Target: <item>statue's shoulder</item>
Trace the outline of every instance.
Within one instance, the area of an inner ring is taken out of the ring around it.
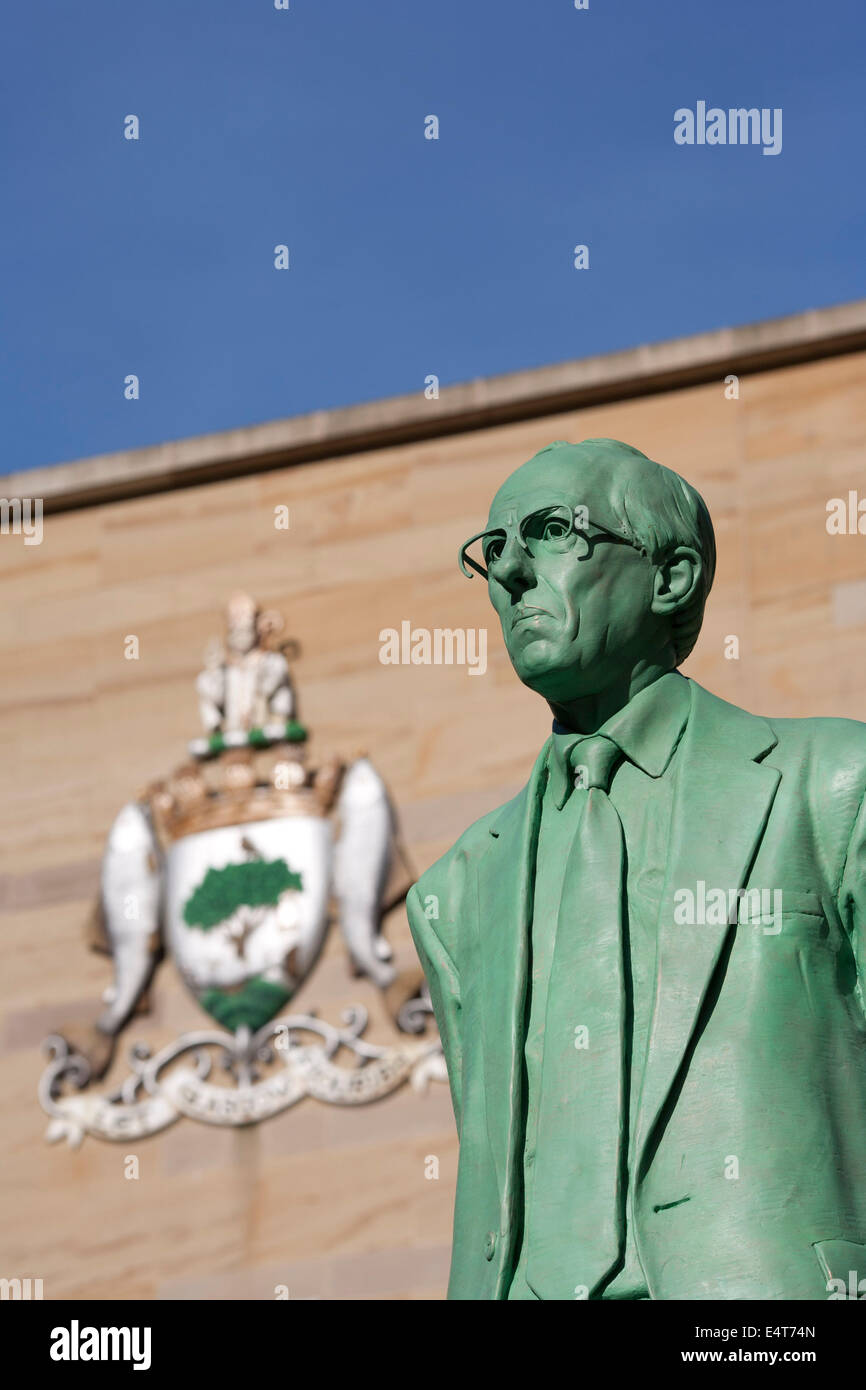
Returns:
[[[866,803],[866,724],[853,719],[830,717],[769,720],[779,742],[766,759],[782,771],[783,785],[786,778],[810,807],[819,843],[838,846],[841,855],[858,821],[861,809]],[[841,872],[841,863],[834,859],[835,873]]]
[[[763,724],[771,733],[776,745],[767,760],[771,762],[787,754],[793,758],[804,757],[827,766],[836,766],[840,763],[866,769],[866,723],[848,718],[824,716],[790,718],[754,713],[726,701],[692,681],[699,694],[704,722],[707,711],[717,724],[721,721],[730,737],[730,732],[750,734],[752,729]]]
[[[834,717],[814,717],[810,718],[768,720],[778,740],[777,746],[767,758],[782,769],[784,775],[791,775],[809,797],[818,819],[830,827],[835,824],[840,834],[847,833],[866,795],[866,724],[853,719]]]
[[[777,738],[780,748],[797,747],[830,764],[844,763],[866,769],[866,723],[849,718],[821,716],[802,718],[784,718],[764,717]]]
[[[258,656],[259,670],[266,676],[279,676],[289,670],[289,664],[286,657],[282,651],[277,650],[259,649]]]

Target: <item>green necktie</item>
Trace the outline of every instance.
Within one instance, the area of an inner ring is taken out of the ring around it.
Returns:
[[[625,1233],[624,1178],[622,1152],[625,1087],[624,1017],[625,1013],[622,914],[624,843],[622,824],[607,792],[614,765],[623,756],[617,745],[602,734],[576,740],[567,753],[572,785],[553,789],[562,814],[573,820],[574,834],[565,871],[548,989],[535,1165],[528,1225],[527,1281],[541,1299],[589,1298],[619,1261]]]

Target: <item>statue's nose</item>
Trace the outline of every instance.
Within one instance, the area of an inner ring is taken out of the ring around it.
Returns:
[[[491,567],[491,572],[498,582],[508,589],[522,592],[531,583],[533,571],[532,558],[516,536],[509,535],[501,553]]]

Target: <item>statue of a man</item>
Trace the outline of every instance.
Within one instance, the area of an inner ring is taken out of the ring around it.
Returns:
[[[282,652],[264,647],[264,638],[283,622],[279,615],[261,612],[253,599],[239,592],[230,599],[227,608],[225,647],[218,645],[209,652],[206,666],[197,679],[200,715],[205,732],[239,732],[262,727],[272,721],[286,722],[294,713],[294,700],[288,662]]]
[[[687,481],[623,443],[603,439],[548,446],[509,477],[493,499],[486,528],[460,551],[463,570],[483,574],[518,678],[549,703],[554,723],[526,786],[513,801],[474,824],[409,893],[410,924],[428,979],[447,1060],[460,1144],[450,1296],[457,1299],[826,1299],[834,1281],[866,1278],[866,726],[846,719],[761,719],[717,698],[677,672],[697,639],[714,572],[715,542],[708,509]]]

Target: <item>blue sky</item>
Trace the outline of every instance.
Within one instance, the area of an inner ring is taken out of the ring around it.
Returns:
[[[866,6],[859,0],[726,0],[725,5],[667,0],[591,0],[586,12],[565,0],[296,0],[285,13],[266,0],[43,1],[4,12],[1,388],[5,472],[421,389],[430,372],[445,384],[850,300],[863,295]],[[712,105],[783,108],[783,152],[765,157],[759,147],[675,146],[673,112],[700,100]],[[572,247],[589,245],[590,269],[574,270]],[[290,270],[274,270],[274,246],[290,247]],[[127,114],[140,117],[140,140],[122,138]],[[123,399],[128,373],[140,378],[140,400]],[[439,116],[439,141],[424,140],[424,119]]]

